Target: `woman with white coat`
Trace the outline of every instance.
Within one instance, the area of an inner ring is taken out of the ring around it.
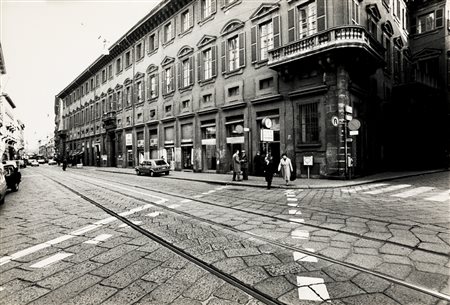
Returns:
[[[281,173],[286,183],[287,186],[290,180],[291,172],[292,170],[293,172],[293,167],[291,161],[287,156],[285,153],[283,154],[278,167],[278,171],[282,170],[281,171]]]

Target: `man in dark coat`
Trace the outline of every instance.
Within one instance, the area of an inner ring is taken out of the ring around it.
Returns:
[[[267,183],[267,189],[270,189],[272,183],[273,177],[275,170],[273,161],[273,157],[268,153],[265,159],[264,166],[264,171],[265,179]]]
[[[243,178],[243,180],[248,180],[248,158],[244,149],[243,151],[242,149],[241,153],[241,157],[240,161],[241,163],[241,167]]]

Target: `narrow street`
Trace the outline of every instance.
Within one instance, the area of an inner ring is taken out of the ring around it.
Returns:
[[[450,175],[446,172],[351,187],[323,189],[265,189],[247,186],[223,185],[173,179],[169,176],[151,177],[102,172],[87,168],[62,170],[58,167],[44,166],[22,170],[23,180],[19,192],[8,194],[5,204],[1,206],[0,304],[285,304],[450,304],[450,233],[448,183]]]

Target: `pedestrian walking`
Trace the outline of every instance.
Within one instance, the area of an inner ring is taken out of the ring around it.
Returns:
[[[233,172],[233,182],[234,180],[235,182],[237,177],[237,181],[241,181],[240,178],[241,167],[239,154],[239,150],[236,150],[235,154],[232,156]]]
[[[248,162],[248,158],[245,150],[242,150],[241,153],[241,160],[240,158],[241,167],[243,178],[243,180],[248,180],[248,166],[249,166]]]
[[[255,154],[253,165],[254,163],[254,172],[256,176],[263,176],[264,168],[264,160],[259,151]]]
[[[271,187],[272,182],[274,173],[274,169],[273,158],[270,154],[267,154],[263,164],[264,166],[263,170],[264,172],[265,179],[267,183],[267,189],[270,189]]]
[[[278,166],[278,171],[281,171],[281,174],[286,182],[286,185],[288,185],[291,175],[291,171],[293,171],[293,167],[291,161],[284,152]]]
[[[65,171],[67,167],[67,160],[65,157],[62,162],[62,167],[63,171]]]

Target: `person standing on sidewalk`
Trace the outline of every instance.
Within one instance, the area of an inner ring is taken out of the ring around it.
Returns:
[[[243,151],[242,149],[241,154],[241,160],[240,158],[241,167],[243,178],[243,180],[248,180],[248,158],[244,149]]]
[[[272,157],[269,152],[266,156],[266,157],[263,164],[264,166],[263,170],[264,172],[265,179],[267,183],[267,189],[270,189],[271,187],[272,182],[274,173],[274,170],[273,157]]]
[[[237,177],[237,181],[241,181],[240,178],[241,167],[239,154],[239,150],[236,150],[236,153],[232,156],[233,168],[233,181],[236,181],[236,177]]]
[[[288,185],[290,179],[291,173],[292,170],[293,172],[293,167],[291,161],[287,156],[286,153],[283,153],[282,158],[278,166],[278,171],[282,170],[281,171],[281,174],[286,182],[286,185]]]

